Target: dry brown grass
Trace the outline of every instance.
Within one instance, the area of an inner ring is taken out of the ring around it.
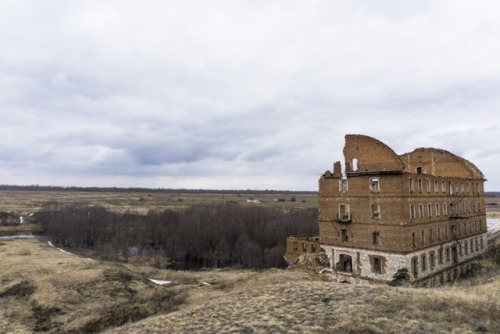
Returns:
[[[87,192],[65,191],[47,191],[1,190],[0,195],[0,211],[15,212],[21,215],[26,215],[40,210],[43,204],[49,201],[56,201],[62,203],[77,203],[103,206],[111,211],[121,213],[128,211],[140,214],[145,214],[151,209],[163,210],[184,208],[194,204],[219,202],[234,202],[243,205],[257,205],[277,207],[286,209],[295,208],[306,208],[317,207],[317,199],[315,194],[297,193],[286,194],[282,193],[249,194],[245,193],[239,194],[205,193],[191,193],[164,192],[160,193],[152,192]],[[245,201],[251,198],[256,198],[260,200],[261,204],[249,204]],[[274,199],[285,199],[275,203]],[[293,196],[295,200],[291,201]]]
[[[110,333],[475,333],[479,332],[500,333],[500,279],[497,275],[498,267],[485,260],[482,264],[483,275],[439,289],[394,288],[383,286],[356,286],[327,282],[313,272],[277,270],[259,272],[239,270],[224,270],[189,272],[173,272],[146,267],[100,262],[74,255],[66,254],[38,240],[0,240],[0,333],[89,333],[106,331]],[[100,200],[114,210],[137,207],[141,210],[158,205],[166,207],[178,199],[167,202],[163,194],[153,194],[153,198],[140,200],[128,194],[122,199],[106,194],[95,193],[76,198],[65,193],[67,202],[85,200],[91,204]],[[48,199],[44,193],[39,197],[15,204],[14,198],[10,205],[31,213],[35,207]],[[155,286],[147,278],[174,281],[170,286]],[[203,198],[183,199],[182,204],[201,202]],[[493,243],[500,240],[500,236],[492,236]],[[240,201],[246,201],[246,196],[241,196]],[[270,198],[269,205],[276,205]]]
[[[473,333],[487,330],[491,333],[500,332],[500,278],[489,282],[464,283],[439,289],[394,288],[385,286],[355,286],[329,282],[314,273],[302,271],[270,270],[259,272],[240,270],[221,270],[190,272],[178,272],[100,262],[64,253],[38,240],[0,241],[0,303],[0,333],[67,332],[91,333],[106,330],[110,333]],[[147,278],[173,281],[171,285],[155,286]]]
[[[137,268],[132,269],[118,264],[99,262],[64,253],[38,240],[17,240],[7,241],[3,240],[0,244],[0,301],[2,305],[0,312],[0,333],[65,332],[95,332],[130,321],[136,321],[154,314],[172,311],[186,299],[185,287],[181,286],[162,287],[152,284]]]
[[[108,332],[109,333],[471,333],[483,330],[499,333],[500,323],[498,317],[500,306],[498,297],[499,285],[495,283],[478,290],[460,290],[456,288],[436,289],[393,288],[385,286],[356,286],[326,282],[305,272],[293,271],[270,270],[259,274],[227,291],[227,293],[201,303],[187,305],[178,311],[164,315],[152,317]],[[491,288],[496,294],[487,293]]]

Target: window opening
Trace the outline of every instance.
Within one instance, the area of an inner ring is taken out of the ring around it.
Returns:
[[[381,218],[380,217],[380,205],[378,204],[373,204],[371,205],[372,213],[372,218],[377,219]]]
[[[429,256],[430,266],[432,268],[434,268],[435,264],[435,254],[434,252],[430,252],[430,258]]]
[[[370,190],[373,192],[378,192],[380,189],[380,181],[378,177],[374,177],[370,178]]]
[[[348,242],[349,239],[348,230],[344,228],[344,229],[341,230],[341,238],[342,242]]]
[[[348,179],[346,178],[341,178],[339,181],[339,191],[344,192],[348,191]]]
[[[380,243],[380,233],[378,232],[373,232],[372,238],[373,240],[373,244],[375,245],[379,245]]]
[[[376,257],[374,257],[373,260],[373,269],[372,267],[373,272],[377,274],[381,274],[382,272],[382,262],[380,258]]]
[[[349,205],[345,204],[340,204],[339,209],[339,220],[345,222],[349,221],[350,219]]]
[[[452,255],[452,259],[453,263],[457,263],[458,261],[458,252],[456,244],[454,247],[453,245],[451,249]]]
[[[352,161],[352,165],[351,163],[352,169],[353,172],[357,172],[358,170],[358,158],[353,158]]]
[[[417,174],[421,174],[425,173],[425,168],[420,166],[418,167],[416,167],[416,172]]]
[[[350,273],[352,272],[352,258],[350,255],[344,254],[340,254],[339,258],[340,266],[340,271]]]

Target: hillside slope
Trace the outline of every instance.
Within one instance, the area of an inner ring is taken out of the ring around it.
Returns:
[[[154,317],[107,332],[108,333],[469,333],[485,331],[500,333],[500,281],[492,282],[479,287],[467,288],[422,289],[406,288],[394,288],[383,286],[356,286],[326,282],[306,272],[270,270],[259,274],[240,285],[230,290],[224,295],[199,304],[191,305],[172,313]]]
[[[240,270],[225,270],[190,272],[178,272],[97,261],[66,253],[40,240],[0,240],[0,333],[182,333],[466,333],[483,332],[500,333],[500,277],[490,278],[498,274],[498,267],[485,260],[481,270],[485,272],[477,278],[439,289],[396,288],[384,286],[355,286],[325,281],[313,272],[294,270],[270,270],[259,272]],[[156,285],[150,279],[170,281],[170,284]]]

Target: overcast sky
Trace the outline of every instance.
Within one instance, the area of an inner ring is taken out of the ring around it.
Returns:
[[[152,1],[0,0],[0,184],[172,188],[317,190],[318,177],[336,161],[341,159],[345,133],[365,134],[381,140],[400,154],[422,147],[439,147],[470,160],[486,174],[486,191],[500,190],[500,1],[435,0],[431,1],[367,0],[325,1],[303,0]]]

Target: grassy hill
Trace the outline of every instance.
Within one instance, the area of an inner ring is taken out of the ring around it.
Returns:
[[[394,288],[385,286],[356,286],[327,282],[313,272],[304,271],[272,270],[263,271],[227,270],[191,272],[179,272],[96,261],[63,252],[40,240],[1,240],[0,245],[0,303],[0,333],[84,333],[101,332],[114,333],[449,333],[500,332],[500,277],[490,278],[499,274],[498,266],[484,259],[477,277],[439,289]],[[172,284],[156,285],[149,279],[166,280]]]

